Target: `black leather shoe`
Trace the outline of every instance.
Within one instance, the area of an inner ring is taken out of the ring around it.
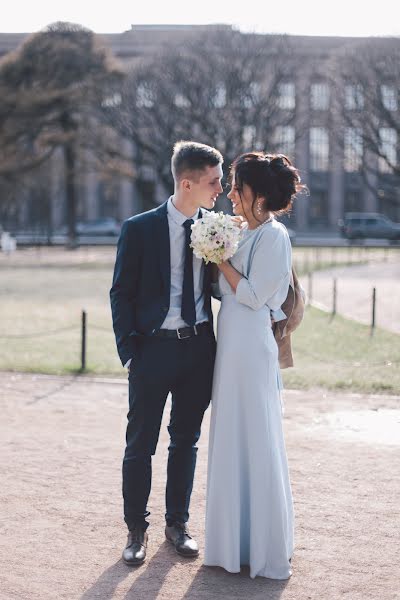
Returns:
[[[148,535],[144,528],[137,527],[129,531],[128,535],[127,544],[123,552],[122,558],[127,565],[133,566],[142,564],[146,558],[146,554]]]
[[[177,553],[184,557],[197,557],[199,553],[198,544],[190,535],[186,523],[175,523],[170,526],[167,525],[165,529],[165,533],[167,540],[171,542],[175,547]]]

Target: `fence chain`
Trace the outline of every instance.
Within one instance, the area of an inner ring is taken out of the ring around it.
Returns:
[[[53,335],[64,332],[79,329],[79,326],[72,326],[56,329],[51,331],[39,332],[28,334],[9,334],[3,335],[5,334],[0,333],[0,338],[5,339],[24,339],[40,337],[44,336]]]

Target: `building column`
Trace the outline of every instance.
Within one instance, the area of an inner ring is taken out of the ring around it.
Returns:
[[[334,231],[337,231],[338,224],[338,220],[342,218],[344,207],[344,176],[340,150],[338,147],[334,147],[333,150],[332,160],[330,162],[331,167],[329,181],[329,189],[328,206],[329,216],[328,220],[330,228]]]
[[[66,211],[65,206],[65,184],[63,158],[61,149],[57,149],[50,159],[50,175],[51,213],[51,219],[53,230],[56,230],[64,224]]]
[[[365,156],[365,160],[367,167],[367,172],[365,176],[367,180],[363,186],[363,207],[366,212],[377,212],[378,208],[378,177],[377,173],[378,161],[377,157],[366,151]]]
[[[309,133],[310,121],[309,98],[308,77],[303,75],[296,82],[296,104],[295,127],[296,150],[295,155],[295,165],[298,169],[303,183],[307,185],[309,177]],[[294,206],[295,206],[296,226],[297,231],[305,231],[308,227],[308,196],[301,194],[296,200]]]
[[[140,212],[139,202],[135,189],[134,178],[125,177],[121,177],[120,183],[119,206],[119,217],[120,221],[123,221],[131,216]],[[132,164],[133,162],[133,144],[128,140],[123,141],[123,147],[125,155],[132,158]]]
[[[83,190],[85,201],[85,211],[87,220],[92,220],[98,218],[99,214],[98,195],[98,178],[96,173],[92,172],[88,172],[84,178]]]

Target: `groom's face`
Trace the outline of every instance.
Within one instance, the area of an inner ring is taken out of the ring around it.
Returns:
[[[218,196],[223,190],[221,183],[223,175],[222,167],[220,164],[216,166],[208,166],[203,170],[199,172],[198,176],[191,181],[191,196],[195,204],[206,209],[212,209],[214,206]]]

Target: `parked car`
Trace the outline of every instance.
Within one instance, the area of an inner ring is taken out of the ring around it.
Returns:
[[[85,221],[80,221],[76,223],[76,232],[78,236],[118,236],[120,233],[120,226],[114,218],[108,217],[106,218],[102,218]],[[68,231],[67,226],[63,225],[56,233],[63,235],[67,235]]]
[[[354,212],[345,214],[344,219],[339,221],[339,227],[342,236],[350,240],[373,238],[387,239],[392,242],[396,241],[400,241],[400,224],[392,221],[384,215],[379,213],[359,213]]]

